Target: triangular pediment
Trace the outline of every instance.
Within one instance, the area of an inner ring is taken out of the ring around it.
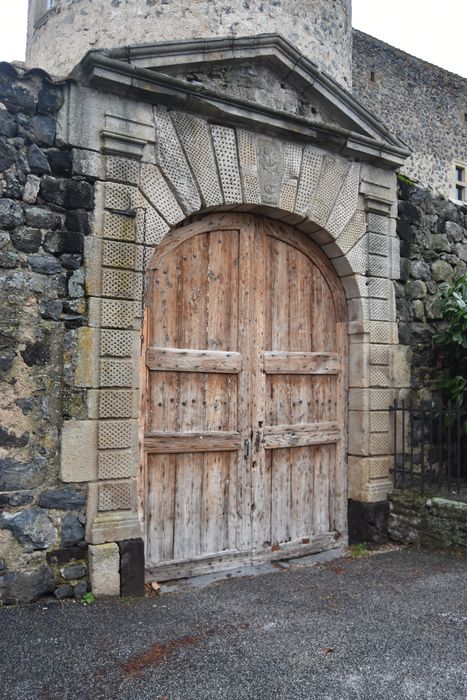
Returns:
[[[326,105],[319,95],[304,94],[299,86],[287,81],[285,71],[260,56],[252,60],[233,59],[233,60],[196,67],[190,66],[168,66],[161,68],[160,72],[188,82],[194,87],[216,91],[232,99],[238,99],[246,101],[287,114],[305,118],[314,123],[338,126],[350,129],[357,127],[344,115],[336,114],[331,105]]]
[[[409,154],[406,145],[390,133],[386,127],[337,82],[304,56],[288,41],[275,33],[253,37],[184,41],[140,45],[113,50],[91,51],[74,72],[74,76],[92,85],[138,95],[139,99],[158,101],[178,108],[184,107],[232,122],[247,124],[253,128],[290,134],[371,161],[393,166],[400,166]]]

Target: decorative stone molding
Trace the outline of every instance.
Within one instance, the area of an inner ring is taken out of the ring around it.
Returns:
[[[403,351],[399,354],[393,281],[399,274],[399,252],[394,223],[396,192],[394,172],[372,164],[357,162],[347,151],[337,152],[336,143],[313,138],[306,141],[291,120],[267,135],[250,128],[256,124],[251,107],[248,118],[233,124],[223,114],[207,115],[205,105],[190,113],[178,104],[174,110],[160,95],[159,88],[150,96],[154,106],[138,104],[137,113],[129,117],[134,102],[110,95],[100,103],[100,130],[86,133],[86,146],[101,154],[102,163],[98,169],[94,158],[79,158],[104,178],[97,182],[93,230],[85,245],[86,272],[85,283],[89,299],[89,328],[83,332],[82,348],[92,348],[96,363],[84,357],[83,384],[88,390],[88,415],[94,436],[88,510],[88,540],[95,544],[140,536],[135,483],[139,465],[137,405],[140,358],[140,337],[144,296],[144,273],[155,248],[170,232],[188,218],[214,210],[237,210],[278,219],[295,226],[323,248],[341,280],[348,302],[350,352],[349,393],[349,492],[354,499],[368,501],[385,499],[389,484],[391,429],[387,415],[396,390],[408,383]],[[109,77],[118,61],[100,57],[83,64],[91,85],[97,80],[93,65]],[[91,98],[87,87],[83,95],[84,113],[90,110]],[[70,464],[65,438],[63,464]],[[83,141],[82,129],[76,129],[77,141]],[[68,102],[78,105],[76,94]],[[152,87],[149,71],[143,72]],[[91,123],[99,124],[95,112]]]

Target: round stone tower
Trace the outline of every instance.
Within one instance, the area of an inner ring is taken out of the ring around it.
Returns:
[[[351,0],[29,0],[27,65],[40,67],[55,75],[66,75],[80,61],[88,50],[167,41],[277,33],[282,35],[311,60],[348,89],[351,85]]]

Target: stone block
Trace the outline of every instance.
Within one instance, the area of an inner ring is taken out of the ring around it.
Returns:
[[[167,111],[163,108],[158,108],[155,114],[156,118],[156,126],[158,135],[156,149],[156,157],[165,178],[169,180],[180,204],[187,214],[201,209],[202,203],[197,187],[176,132],[174,125]]]
[[[96,598],[120,596],[120,555],[118,545],[114,542],[97,545],[90,545],[89,550],[89,566],[92,591]]]
[[[370,349],[370,361],[372,365],[389,365],[390,359],[390,355],[392,348],[391,346],[383,344],[371,344]]]
[[[369,464],[368,457],[356,456],[348,456],[348,494],[349,498],[357,500],[363,500],[362,495],[364,487],[369,481]]]
[[[366,411],[357,411],[349,410],[349,439],[348,450],[350,455],[368,455],[369,445],[369,413]]]
[[[385,455],[383,456],[371,456],[368,461],[369,467],[369,476],[370,480],[377,479],[386,479],[390,478],[390,471],[393,465],[393,457]]]
[[[11,531],[14,536],[23,546],[26,552],[31,552],[46,549],[53,545],[57,536],[57,531],[45,510],[38,508],[32,508],[29,510],[21,511],[13,514],[7,513],[0,515],[0,529],[7,529]]]
[[[259,204],[261,201],[261,196],[258,170],[255,135],[245,130],[237,129],[237,138],[239,158],[240,170],[242,179],[244,199],[245,203],[252,204]]]
[[[99,449],[122,449],[130,447],[137,442],[137,437],[138,425],[136,420],[107,420],[99,422],[98,437],[98,443]]]
[[[367,236],[363,235],[360,239],[346,255],[333,260],[333,264],[336,271],[340,277],[354,274],[363,276],[367,274],[368,270],[368,261]]]
[[[360,298],[364,298],[368,296],[368,291],[369,279],[361,275],[353,274],[341,278],[341,282],[347,299]]]
[[[86,281],[86,290],[88,294],[96,296],[100,294],[104,297],[131,300],[141,300],[143,293],[143,278],[142,274],[134,271],[108,268],[102,268],[101,287],[98,280],[100,273],[97,271],[95,276],[87,276]]]
[[[106,165],[105,169],[106,179],[117,181],[127,184],[132,184],[137,185],[139,180],[140,166],[139,160],[132,158],[113,155],[107,155],[106,160]]]
[[[46,557],[48,564],[57,565],[66,564],[73,561],[78,561],[86,559],[87,555],[87,547],[73,546],[47,552]]]
[[[118,543],[120,554],[120,574],[121,596],[129,596],[140,597],[144,596],[144,575],[145,571],[144,544],[142,538],[125,540]]]
[[[391,389],[379,388],[373,388],[369,390],[370,406],[370,410],[388,410],[393,403],[394,399],[394,393]]]
[[[43,508],[62,510],[81,510],[85,505],[85,498],[83,495],[68,487],[64,487],[46,491],[40,497],[39,505]]]
[[[388,432],[384,432],[380,433],[370,433],[370,455],[386,455],[392,451],[392,447],[390,437]],[[371,476],[371,469],[370,474]]]
[[[396,315],[395,302],[389,294],[388,299],[376,299],[372,298],[367,301],[369,301],[368,318],[374,321],[396,322]]]
[[[315,198],[311,209],[310,216],[315,222],[326,228],[327,221],[332,214],[340,191],[349,174],[350,169],[348,161],[333,155],[324,155],[319,181]],[[351,215],[353,211],[348,212]]]
[[[369,319],[369,300],[366,298],[361,298],[359,299],[355,298],[348,301],[348,314],[349,322],[366,320]]]
[[[99,486],[99,499],[98,508],[100,512],[113,511],[129,511],[133,509],[134,501],[134,480],[128,480],[102,482]]]
[[[127,269],[137,271],[143,271],[144,259],[144,251],[143,246],[132,243],[109,240],[95,239],[102,243],[102,265],[122,269]]]
[[[97,421],[88,420],[84,421],[69,421],[64,423],[62,429],[60,479],[65,482],[83,482],[92,481],[97,478]]]
[[[338,237],[356,212],[359,195],[360,169],[360,164],[354,162],[351,166],[332,211],[326,224],[326,228],[334,238]]]
[[[0,576],[0,597],[4,603],[11,604],[33,602],[42,596],[53,592],[55,587],[52,570],[48,566],[43,566],[38,569],[28,572],[16,572]]]
[[[138,386],[138,379],[139,375],[138,368],[138,364],[130,360],[102,358],[100,364],[99,382],[101,387],[125,387],[129,388]]]
[[[102,389],[88,391],[88,416],[93,419],[102,418],[138,418],[139,396],[137,389]]]
[[[387,500],[371,503],[362,502],[350,499],[348,505],[349,544],[353,544],[363,542],[374,542],[380,544],[385,543],[388,538],[388,525],[389,503]]]
[[[101,356],[121,357],[132,357],[136,342],[134,338],[139,339],[139,333],[128,330],[124,330],[102,329],[100,336],[101,340],[100,347],[100,352]]]
[[[349,410],[354,411],[369,411],[369,389],[365,388],[349,388]]]
[[[370,386],[377,388],[387,388],[391,386],[389,372],[389,368],[384,366],[370,366]]]
[[[126,216],[122,214],[106,211],[103,216],[103,222],[102,229],[99,229],[98,234],[102,234],[103,239],[129,241],[135,242],[135,218],[131,216]]]
[[[141,527],[139,519],[135,512],[127,511],[123,511],[118,513],[106,512],[96,513],[95,517],[89,520],[89,525],[87,537],[93,545],[108,542],[120,541],[128,539],[141,538]],[[96,487],[95,494],[96,500],[98,493]],[[96,510],[97,508],[97,500],[96,501]]]
[[[370,430],[372,433],[383,432],[389,431],[392,417],[388,411],[372,411],[370,414]]]
[[[70,564],[64,567],[60,571],[62,577],[66,580],[75,580],[81,578],[86,575],[87,571],[86,565],[74,563],[76,564]]]
[[[365,163],[363,163],[361,173],[361,192],[373,194],[381,197],[385,200],[389,200],[396,201],[397,197],[396,193],[397,185],[396,175],[393,171],[387,170]]]
[[[391,490],[393,485],[390,479],[383,478],[379,479],[373,480],[366,484],[362,490],[361,497],[359,500],[370,503],[387,500],[389,491]]]
[[[411,385],[411,363],[412,349],[408,346],[401,345],[397,346],[396,345],[391,348],[390,359],[390,368],[391,386],[399,388],[409,388]]]
[[[223,201],[213,149],[208,122],[204,119],[180,112],[172,112],[172,118],[182,145],[201,193],[205,206],[210,207],[221,205]],[[176,223],[172,220],[175,209],[172,204],[167,216],[161,208],[159,209],[166,220],[170,223]],[[160,197],[153,198],[153,202],[160,201]],[[180,220],[178,213],[176,220]],[[177,203],[175,208],[179,209]]]
[[[368,343],[352,343],[349,347],[349,387],[356,388],[363,388],[369,386],[369,357],[370,347]]]
[[[279,209],[290,212],[294,212],[302,160],[302,154],[303,150],[301,145],[290,143],[286,143],[284,150],[284,168],[280,190]]]
[[[370,339],[371,343],[382,344],[386,343],[389,344],[398,344],[398,326],[396,322],[375,321],[371,321],[369,330],[370,332]]]
[[[99,368],[99,331],[95,328],[87,327],[83,327],[77,330],[77,352],[74,384],[78,387],[92,388],[98,386]]]
[[[73,162],[72,169],[73,175],[83,175],[86,177],[94,178],[97,180],[103,180],[103,159],[101,154],[94,151],[89,151],[78,148],[73,148],[72,153]]]
[[[243,199],[237,153],[236,137],[235,130],[228,127],[214,125],[210,127],[217,163],[217,168],[219,173],[224,201],[227,204],[231,204],[242,203]]]
[[[66,547],[73,546],[83,541],[85,533],[84,528],[77,516],[67,513],[62,520],[62,525],[61,546]]]
[[[98,462],[99,464],[98,471],[99,479],[121,479],[136,476],[139,463],[139,448],[136,443],[132,449],[114,450],[99,450]]]
[[[140,325],[138,319],[140,315],[141,302],[132,301],[120,299],[103,299],[92,297],[89,300],[89,326],[101,328],[131,329],[140,330]]]

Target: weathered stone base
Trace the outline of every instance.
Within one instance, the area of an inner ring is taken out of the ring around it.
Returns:
[[[92,591],[96,598],[105,597],[130,596],[140,597],[144,595],[144,545],[142,538],[136,538],[113,543],[107,543],[89,546],[89,560]]]
[[[349,545],[361,542],[368,542],[383,543],[387,541],[388,537],[388,528],[387,526],[389,507],[388,501],[371,502],[361,502],[349,499],[348,508]]]
[[[89,548],[89,562],[92,592],[96,598],[107,597],[116,597],[120,595],[120,557],[118,545],[115,543],[107,543],[98,545],[91,545]]]
[[[139,597],[144,596],[144,575],[145,571],[144,548],[143,539],[139,538],[118,542],[120,553],[120,587],[122,596],[130,596]]]
[[[432,497],[411,491],[394,491],[389,496],[390,507],[388,524],[389,538],[395,541],[413,544],[431,548],[467,548],[467,503],[438,497]]]

